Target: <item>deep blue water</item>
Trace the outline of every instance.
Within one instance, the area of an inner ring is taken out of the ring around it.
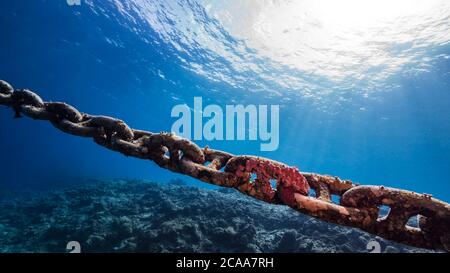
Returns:
[[[29,88],[39,93],[45,100],[64,101],[87,113],[109,115],[125,120],[131,127],[157,132],[170,130],[174,119],[169,116],[173,105],[184,103],[193,106],[193,96],[201,96],[206,104],[280,104],[280,143],[278,151],[260,152],[258,141],[197,141],[199,145],[225,150],[235,154],[251,154],[264,156],[297,166],[304,171],[335,175],[365,184],[379,184],[432,194],[438,198],[450,202],[450,65],[449,20],[436,23],[437,29],[424,29],[426,33],[436,31],[436,37],[431,34],[417,40],[393,41],[381,47],[391,54],[379,65],[360,70],[371,60],[355,59],[352,67],[340,66],[333,68],[333,59],[328,63],[310,61],[323,70],[302,68],[264,54],[255,44],[235,35],[214,16],[205,1],[122,1],[120,6],[114,1],[82,1],[80,6],[68,6],[64,0],[0,1],[1,18],[0,77],[18,88]],[[47,123],[28,119],[15,120],[10,109],[0,107],[1,136],[0,141],[1,187],[38,187],[82,176],[140,178],[161,181],[182,178],[192,184],[196,181],[160,169],[153,163],[122,156],[98,146],[91,140],[63,134]],[[317,47],[311,56],[330,53]],[[448,5],[439,9],[445,15],[450,16]],[[389,65],[398,61],[401,65],[394,69]],[[439,40],[427,43],[426,38]],[[343,73],[334,77],[335,72]]]

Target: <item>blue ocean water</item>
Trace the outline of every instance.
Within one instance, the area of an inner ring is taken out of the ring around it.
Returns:
[[[386,12],[386,17],[374,18],[355,15],[358,9],[337,16],[329,11],[337,7],[315,6],[308,1],[300,1],[294,9],[291,1],[220,1],[168,0],[80,1],[80,5],[69,5],[63,0],[18,0],[0,2],[1,18],[0,77],[18,88],[29,88],[39,93],[44,100],[64,101],[87,113],[109,115],[125,120],[131,127],[157,132],[170,130],[174,120],[170,115],[173,106],[185,103],[192,106],[194,96],[202,97],[205,104],[280,105],[280,146],[275,152],[261,152],[258,141],[197,141],[200,146],[206,145],[236,154],[260,155],[297,166],[303,171],[334,175],[364,184],[376,184],[429,193],[442,200],[450,201],[450,87],[450,6],[444,1],[430,1],[432,7],[399,14]],[[194,180],[160,169],[153,163],[122,156],[98,146],[91,140],[74,137],[57,131],[48,123],[25,119],[15,120],[10,109],[0,107],[1,136],[0,147],[1,188],[38,188],[82,177],[120,177],[167,181],[174,178],[181,178],[195,185],[202,185]],[[408,2],[400,1],[404,4],[396,10],[409,11]]]

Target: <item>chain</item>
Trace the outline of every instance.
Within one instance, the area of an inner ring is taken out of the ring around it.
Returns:
[[[208,148],[201,148],[191,141],[167,132],[155,133],[133,129],[121,120],[105,116],[95,116],[79,112],[76,108],[62,102],[45,102],[38,95],[27,89],[14,90],[11,85],[4,81],[0,81],[0,104],[14,109],[15,117],[19,118],[23,115],[39,120],[47,120],[55,127],[64,132],[72,135],[92,138],[97,144],[129,156],[153,161],[160,167],[195,178],[204,182],[224,187],[234,188],[245,194],[269,203],[286,205],[300,212],[325,221],[341,225],[358,228],[386,239],[417,247],[450,251],[450,205],[429,195],[380,186],[364,186],[332,176],[309,173],[302,173],[296,168],[263,157],[234,155],[229,153]],[[387,206],[391,209],[385,217],[379,217],[380,206]],[[417,216],[419,227],[408,226],[408,221],[412,216]],[[340,198],[339,203],[332,202],[332,194]],[[310,188],[315,191],[315,196],[309,196]]]

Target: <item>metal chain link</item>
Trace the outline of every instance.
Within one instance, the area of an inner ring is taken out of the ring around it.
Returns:
[[[105,116],[94,116],[80,112],[75,108],[62,102],[44,102],[38,95],[27,89],[14,90],[10,84],[0,80],[0,104],[10,107],[14,110],[16,119],[24,115],[34,119],[46,120],[62,131],[73,135],[92,138],[97,144],[126,155],[153,161],[161,167],[171,171],[187,175],[208,183],[224,187],[235,188],[245,194],[269,203],[286,205],[308,215],[328,222],[357,228],[390,240],[417,247],[450,251],[450,205],[427,194],[422,194],[380,186],[360,186],[348,180],[342,180],[337,177],[308,173],[300,173],[298,169],[266,158],[251,156],[238,156],[206,147],[202,149],[191,141],[166,132],[155,133],[133,129],[121,120]],[[391,207],[386,217],[378,217],[381,205]],[[413,215],[418,217],[419,227],[407,226],[408,221]],[[340,197],[339,204],[332,202],[332,194]],[[310,187],[315,191],[315,196],[309,196]],[[276,187],[271,184],[276,180]]]

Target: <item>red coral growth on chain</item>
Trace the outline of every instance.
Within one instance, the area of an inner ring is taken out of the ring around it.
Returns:
[[[274,202],[276,196],[284,203],[290,206],[294,207],[296,203],[294,197],[294,193],[299,193],[303,195],[308,195],[309,189],[309,184],[305,178],[296,167],[290,167],[274,161],[264,160],[260,158],[248,158],[245,163],[245,166],[241,165],[237,167],[235,174],[242,179],[247,182],[243,187],[248,194],[263,200]],[[276,180],[276,191],[272,188],[270,180]],[[251,181],[251,173],[256,174],[256,179]]]

